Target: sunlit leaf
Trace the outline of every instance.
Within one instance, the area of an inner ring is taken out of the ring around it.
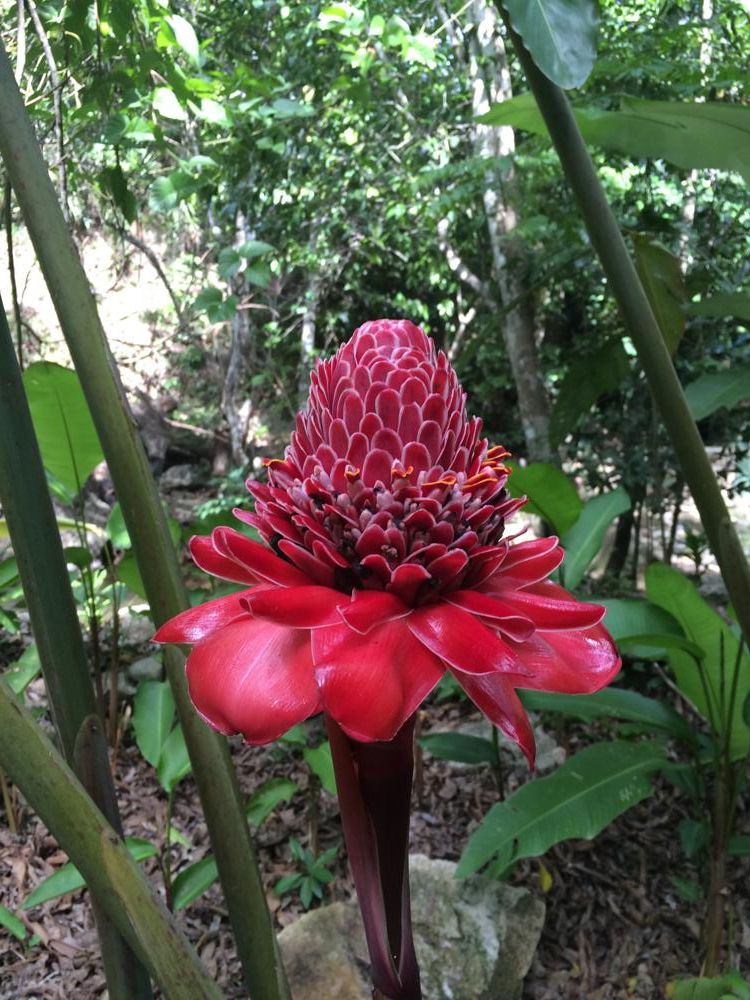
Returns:
[[[634,249],[636,266],[662,335],[671,355],[675,354],[685,328],[686,320],[683,307],[688,298],[679,259],[658,241],[646,234],[639,234],[634,237]]]
[[[536,64],[547,77],[563,88],[579,88],[589,76],[596,57],[596,41],[598,25],[598,5],[592,0],[502,0],[514,28],[518,32]]]
[[[736,365],[721,371],[704,373],[688,385],[684,390],[691,412],[696,420],[702,419],[722,408],[729,408],[741,401],[750,399],[750,365]]]
[[[583,504],[571,479],[555,466],[545,463],[532,463],[526,466],[512,465],[512,472],[508,480],[508,488],[512,496],[517,497],[525,495],[530,499],[524,509],[527,513],[537,514],[550,523],[558,534],[563,534],[576,522],[583,508]]]
[[[103,453],[78,376],[75,372],[52,362],[38,361],[28,366],[23,373],[23,381],[45,468],[55,475],[73,495],[77,493],[93,470],[103,459]]]
[[[621,486],[612,491],[593,498],[587,501],[574,525],[564,533],[561,540],[566,553],[561,569],[563,583],[566,587],[575,588],[581,581],[588,567],[600,550],[607,530],[616,517],[630,509],[631,503],[629,496]]]

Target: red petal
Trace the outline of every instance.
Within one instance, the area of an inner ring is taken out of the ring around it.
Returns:
[[[410,613],[411,609],[397,595],[383,591],[368,591],[356,590],[352,602],[338,608],[338,612],[348,625],[357,632],[364,635],[371,631],[374,627],[389,621],[404,617]]]
[[[210,574],[229,581],[251,585],[257,583],[259,578],[246,567],[230,557],[219,553],[215,548],[211,537],[194,536],[190,539],[189,547],[193,560],[201,569]]]
[[[515,647],[516,654],[532,675],[518,680],[517,686],[539,690],[573,694],[583,694],[596,692],[608,684],[619,672],[621,660],[613,640],[605,628],[599,624],[593,628],[569,632],[553,632],[537,633],[529,640]]]
[[[535,756],[535,742],[533,730],[525,711],[508,677],[500,674],[487,674],[479,676],[458,672],[455,677],[474,703],[507,737],[518,744],[528,760],[530,767],[534,768]]]
[[[411,605],[416,598],[417,593],[424,583],[431,578],[430,574],[424,566],[413,563],[402,563],[394,569],[387,589],[394,593],[406,603]]]
[[[457,606],[471,613],[491,620],[491,625],[513,639],[519,641],[523,641],[529,638],[534,632],[534,624],[528,617],[521,615],[515,610],[496,597],[475,590],[459,590],[446,595],[444,599],[447,603]]]
[[[221,527],[215,529],[212,535],[215,544],[223,554],[236,559],[257,577],[280,586],[303,586],[310,582],[304,574],[284,560],[280,558],[265,546],[230,528]]]
[[[270,743],[294,725],[321,710],[320,698],[313,673],[309,633],[249,618],[232,623],[194,647],[187,660],[187,677],[191,699],[201,716],[212,726],[225,734],[241,733],[249,743]]]
[[[278,544],[279,549],[300,569],[294,569],[295,573],[300,572],[301,580],[296,581],[303,585],[312,583],[321,585],[325,587],[332,587],[334,580],[334,573],[333,569],[328,561],[323,561],[304,548],[285,539],[281,539]]]
[[[566,589],[546,581],[523,590],[503,591],[498,594],[507,605],[529,618],[538,630],[571,630],[592,627],[600,622],[604,615],[606,609],[599,605],[577,601]]]
[[[316,679],[320,689],[325,709],[352,738],[365,742],[391,739],[441,678],[444,669],[439,660],[411,635],[405,619],[383,624],[365,637],[344,625],[316,630],[311,634]]]
[[[247,611],[240,601],[252,591],[242,591],[228,596],[209,601],[180,613],[162,625],[153,637],[153,642],[164,643],[194,643],[207,638],[212,634],[238,618],[247,617]]]
[[[438,604],[418,609],[408,619],[409,629],[424,645],[448,664],[452,669],[471,674],[488,674],[500,672],[507,674],[526,673],[524,668],[512,648],[493,631],[471,614],[450,604]]]
[[[340,621],[337,611],[338,605],[346,603],[348,599],[346,594],[324,587],[306,586],[302,587],[265,589],[261,591],[250,591],[243,596],[243,604],[254,617],[294,628],[310,629],[335,624]]]
[[[488,583],[487,589],[512,589],[529,586],[546,579],[560,564],[564,557],[564,551],[559,545],[559,540],[553,536],[519,543],[509,546],[507,555],[498,572]]]

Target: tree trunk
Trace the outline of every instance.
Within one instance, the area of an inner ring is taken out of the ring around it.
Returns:
[[[527,256],[523,242],[517,234],[516,187],[513,166],[505,170],[495,168],[488,172],[486,189],[483,198],[492,255],[493,278],[504,304],[519,300],[518,305],[503,318],[503,334],[517,391],[519,411],[529,460],[559,463],[559,456],[551,446],[549,436],[549,404],[538,361],[537,340],[532,296],[524,295],[527,279]],[[494,102],[510,99],[512,94],[506,51],[495,11],[485,0],[474,0],[471,7],[475,28],[470,40],[469,68],[472,82],[474,116],[484,114]],[[514,133],[512,127],[476,125],[474,142],[477,156],[495,158],[512,156],[515,150]]]

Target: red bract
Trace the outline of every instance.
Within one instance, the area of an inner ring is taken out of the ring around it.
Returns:
[[[481,420],[466,415],[465,396],[446,357],[418,327],[406,321],[381,320],[364,324],[334,356],[315,367],[307,409],[299,414],[285,458],[268,462],[268,483],[248,482],[255,504],[254,514],[236,510],[237,517],[257,530],[265,545],[229,528],[217,528],[210,537],[191,540],[192,558],[206,572],[251,588],[184,612],[158,630],[157,641],[194,644],[186,666],[191,696],[202,717],[223,733],[242,733],[251,744],[271,741],[300,721],[322,710],[356,742],[391,741],[448,668],[478,707],[534,762],[534,735],[515,688],[575,693],[594,692],[608,683],[619,669],[620,660],[608,632],[600,625],[603,608],[579,602],[547,578],[564,558],[556,537],[517,542],[506,536],[506,521],[525,501],[509,497],[506,452],[481,438]]]

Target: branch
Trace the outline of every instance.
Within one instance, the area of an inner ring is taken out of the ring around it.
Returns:
[[[482,300],[485,305],[494,309],[498,304],[492,295],[490,286],[476,275],[464,262],[456,250],[449,242],[447,236],[449,221],[445,218],[439,221],[437,228],[439,249],[444,253],[448,265],[453,272],[465,285],[473,290]]]

